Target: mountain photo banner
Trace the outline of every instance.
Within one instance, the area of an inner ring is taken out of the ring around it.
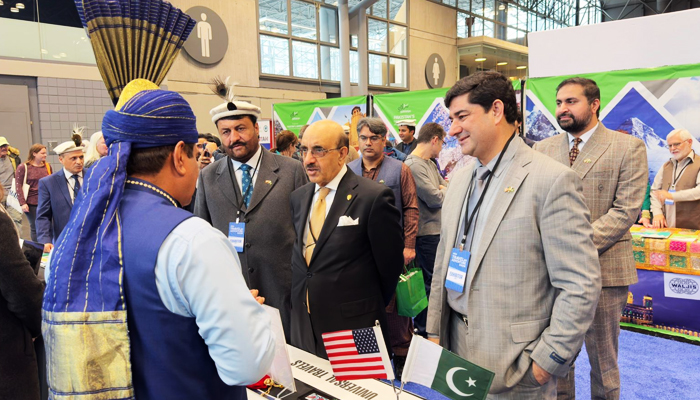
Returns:
[[[647,149],[650,184],[660,168],[670,157],[669,151],[665,148],[667,135],[674,129],[687,129],[694,138],[693,149],[700,154],[700,117],[697,111],[700,107],[700,64],[692,64],[652,68],[617,71],[575,75],[595,80],[601,90],[601,101],[600,120],[608,129],[623,131],[644,141]],[[526,106],[525,131],[528,138],[538,141],[556,134],[561,131],[556,120],[556,87],[564,80],[573,76],[557,76],[559,77],[533,78],[526,81]]]

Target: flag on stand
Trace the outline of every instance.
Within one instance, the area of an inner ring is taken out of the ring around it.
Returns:
[[[443,394],[453,400],[462,400],[466,398],[473,400],[486,399],[490,387],[494,377],[494,373],[467,361],[434,343],[416,335],[412,339],[402,377],[402,382],[413,382],[433,389]]]
[[[387,349],[379,325],[375,327],[340,331],[322,334],[324,343],[335,377],[337,381],[364,379],[376,378],[394,380],[394,375]]]

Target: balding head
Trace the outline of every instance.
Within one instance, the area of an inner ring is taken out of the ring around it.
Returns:
[[[320,186],[325,186],[336,176],[344,164],[348,151],[348,139],[343,130],[341,125],[331,120],[321,120],[309,126],[306,130],[302,139],[300,149],[302,152],[304,165],[311,182],[317,183]]]

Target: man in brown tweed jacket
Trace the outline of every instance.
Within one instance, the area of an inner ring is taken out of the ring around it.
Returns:
[[[619,370],[617,365],[619,326],[620,317],[626,303],[629,285],[638,282],[629,229],[638,217],[648,181],[648,168],[645,144],[635,137],[607,129],[598,119],[600,106],[600,90],[593,80],[582,78],[572,78],[562,81],[557,89],[556,119],[565,132],[535,143],[535,149],[571,167],[583,181],[583,192],[589,209],[594,230],[594,242],[598,250],[602,276],[602,289],[594,320],[585,337],[585,342],[591,365],[591,398],[596,399],[618,399],[620,394]],[[575,399],[574,367],[570,369],[568,377],[558,381],[558,394],[560,399]]]

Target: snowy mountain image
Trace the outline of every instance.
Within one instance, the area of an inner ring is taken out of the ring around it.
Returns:
[[[472,163],[475,158],[463,155],[457,140],[454,137],[446,136],[443,148],[438,158],[439,165],[448,179],[452,176],[454,172]],[[449,118],[449,112],[444,106],[443,99],[436,99],[429,110],[429,114],[421,124],[433,122],[440,124],[447,133],[451,126],[451,121]]]
[[[529,96],[527,96],[526,105],[527,115],[525,123],[526,133],[525,132],[526,137],[535,141],[539,141],[545,139],[558,133],[556,128],[548,118],[532,100]]]
[[[666,142],[665,138],[675,127],[677,123],[673,117],[646,88],[638,82],[633,82],[627,86],[608,104],[601,114],[603,124],[611,130],[623,130],[645,142],[649,167],[649,177],[650,183],[662,166],[670,157],[669,151],[665,148]]]

